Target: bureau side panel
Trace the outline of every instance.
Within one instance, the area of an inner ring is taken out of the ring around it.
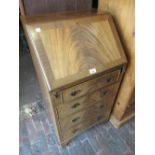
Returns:
[[[61,134],[59,130],[59,125],[57,119],[57,115],[55,109],[54,109],[50,93],[48,90],[43,74],[40,68],[40,65],[38,61],[32,46],[28,36],[27,31],[24,24],[23,25],[24,29],[30,50],[30,51],[32,58],[36,73],[37,73],[37,77],[39,81],[40,86],[42,93],[44,101],[45,106],[48,112],[49,117],[52,122],[53,122],[55,129],[56,134],[58,138],[58,141],[61,142]]]

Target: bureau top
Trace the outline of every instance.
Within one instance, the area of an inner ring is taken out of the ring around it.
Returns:
[[[82,14],[74,13],[76,14],[58,15],[53,16],[53,15],[38,17],[23,17],[22,20],[27,37],[31,50],[36,56],[45,78],[49,91],[64,87],[71,84],[82,81],[87,78],[91,78],[96,75],[106,71],[111,68],[123,64],[127,63],[126,57],[121,44],[117,33],[111,16],[106,14],[89,13],[81,15]]]

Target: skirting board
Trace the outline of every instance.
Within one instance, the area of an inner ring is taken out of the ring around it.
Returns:
[[[110,121],[115,128],[119,128],[124,124],[135,116],[135,112],[132,113],[123,119],[119,121],[120,120],[118,120],[113,116],[110,117]]]

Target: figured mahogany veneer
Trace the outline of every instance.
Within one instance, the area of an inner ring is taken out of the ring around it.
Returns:
[[[53,120],[59,142],[63,144],[67,143],[72,138],[88,128],[98,123],[103,122],[108,120],[122,79],[127,65],[127,60],[116,30],[111,16],[107,14],[92,12],[86,12],[81,15],[80,13],[65,14],[55,15],[50,15],[34,17],[22,17],[22,21],[31,51],[31,53],[43,93],[44,98],[51,117]]]

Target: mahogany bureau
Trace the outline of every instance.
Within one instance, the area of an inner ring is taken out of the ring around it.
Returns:
[[[74,137],[85,130],[97,124],[108,120],[124,74],[127,66],[127,60],[116,30],[111,16],[108,14],[88,12],[82,14],[78,13],[73,13],[61,14],[30,17],[22,17],[22,21],[28,42],[33,61],[38,77],[49,114],[53,121],[58,140],[62,145],[67,143]]]

